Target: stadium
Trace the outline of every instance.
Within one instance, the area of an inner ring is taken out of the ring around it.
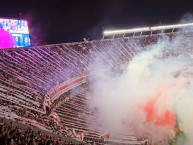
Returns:
[[[144,2],[120,2],[120,6],[114,2],[93,2],[92,7],[85,2],[67,2],[63,3],[57,2],[43,2],[38,3],[30,2],[23,4],[18,3],[12,4],[8,10],[16,10],[10,12],[0,7],[0,15],[4,15],[0,20],[0,141],[0,145],[125,145],[192,145],[193,128],[191,125],[193,121],[193,111],[192,107],[193,99],[193,31],[192,17],[188,20],[175,21],[169,11],[175,10],[173,14],[181,13],[178,3],[166,3],[169,9],[165,8],[166,12],[161,11],[163,2],[154,4],[148,0]],[[171,19],[170,23],[164,26],[160,21],[163,15],[165,19]],[[19,16],[4,17],[5,13],[14,13],[18,10]],[[48,34],[46,43],[39,43],[45,34]],[[116,29],[115,25],[119,25],[124,29]],[[158,11],[162,14],[157,16],[154,12]],[[37,33],[39,24],[42,30]],[[146,23],[148,19],[152,19],[151,23]],[[96,36],[91,38],[87,37],[87,33],[91,36]],[[34,14],[39,18],[33,19]],[[184,8],[191,7],[191,3]],[[148,10],[149,3],[152,9]],[[100,38],[96,37],[99,32]],[[180,4],[181,8],[185,4]],[[84,29],[85,33],[81,34]],[[153,20],[156,21],[155,26]]]
[[[114,76],[118,77],[125,73],[126,70],[131,61],[137,56],[158,43],[165,38],[169,38],[169,43],[172,43],[172,39],[182,35],[188,39],[193,35],[188,31],[193,24],[160,26],[155,29],[151,27],[147,30],[143,28],[126,30],[120,32],[124,37],[116,38],[117,32],[104,32],[104,36],[111,35],[111,38],[99,40],[88,41],[59,44],[48,45],[26,48],[4,49],[0,51],[1,61],[1,75],[0,79],[1,87],[0,93],[1,97],[1,117],[5,119],[13,120],[19,123],[29,124],[35,128],[44,131],[49,134],[54,134],[74,143],[81,144],[87,144],[91,143],[102,144],[137,144],[142,145],[148,143],[148,135],[142,135],[138,136],[131,127],[123,123],[123,127],[117,135],[111,137],[110,130],[105,130],[102,121],[99,120],[100,109],[98,110],[97,105],[93,103],[93,93],[95,93],[93,86],[95,79],[92,79],[94,74],[93,69],[95,68],[89,66],[97,65],[108,67],[113,73]],[[152,33],[158,30],[163,30],[159,33]],[[163,32],[169,29],[171,30],[168,32]],[[131,33],[133,35],[125,37]],[[177,28],[179,30],[174,32]]]

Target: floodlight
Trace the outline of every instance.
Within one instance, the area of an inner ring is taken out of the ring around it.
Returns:
[[[193,25],[193,23],[186,23],[188,24],[184,24],[168,25],[158,26],[150,27],[146,27],[138,28],[130,29],[114,30],[107,30],[103,32],[103,35],[106,36],[121,34],[126,34],[140,32],[144,32],[151,31],[149,32],[158,30],[173,29],[179,28],[192,27]]]
[[[139,28],[129,29],[125,30],[127,29],[123,30],[125,29],[121,30],[107,30],[103,32],[103,35],[107,36],[110,35],[123,34],[128,33],[132,33],[144,31],[149,31],[149,27],[142,27],[144,28]]]

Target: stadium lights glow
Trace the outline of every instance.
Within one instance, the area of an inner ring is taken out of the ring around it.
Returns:
[[[127,33],[131,33],[145,31],[149,31],[149,27],[145,27],[141,28],[137,28],[124,30],[112,30],[104,31],[103,33],[105,36],[110,35],[123,34]]]
[[[159,30],[170,29],[181,28],[185,27],[189,27],[193,26],[193,23],[189,23],[185,24],[181,24],[171,25],[155,26],[153,27],[148,27],[136,28],[132,29],[118,30],[107,30],[103,32],[103,35],[106,36],[120,34],[134,33],[139,32],[154,31]]]
[[[189,27],[193,26],[193,23],[189,23],[187,24],[182,24],[170,25],[160,26],[150,27],[150,30],[154,30],[152,31],[156,30],[169,29],[181,28],[185,27]]]

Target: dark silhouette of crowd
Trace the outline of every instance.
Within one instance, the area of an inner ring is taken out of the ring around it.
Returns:
[[[63,140],[59,137],[55,137],[46,135],[43,131],[40,131],[36,132],[31,128],[33,127],[29,127],[26,129],[21,128],[17,126],[14,126],[12,122],[8,123],[10,124],[4,122],[4,119],[1,119],[0,124],[0,144],[3,145],[75,145],[71,142],[68,142],[64,140]],[[79,145],[81,145],[80,143]]]

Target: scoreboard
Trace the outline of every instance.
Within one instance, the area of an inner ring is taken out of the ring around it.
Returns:
[[[0,49],[16,48],[21,47],[26,47],[30,46],[30,42],[29,31],[27,21],[23,20],[9,19],[0,18]]]

